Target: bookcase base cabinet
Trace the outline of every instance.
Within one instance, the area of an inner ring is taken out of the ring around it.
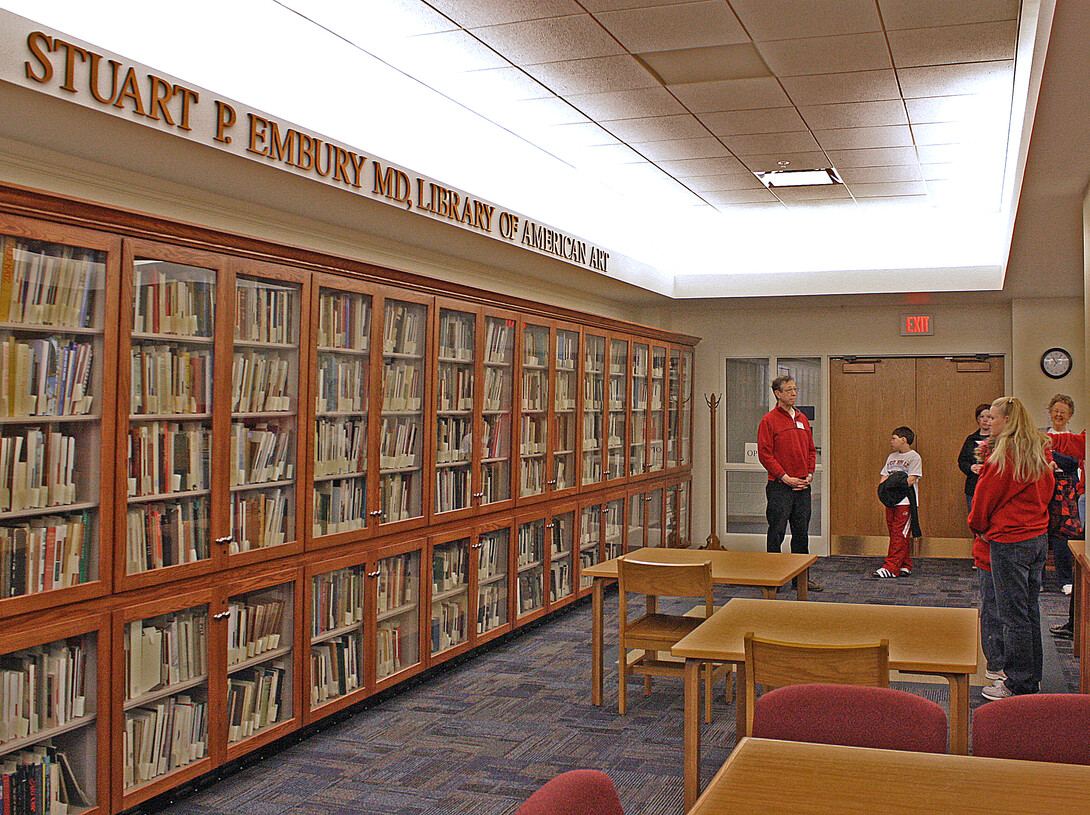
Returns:
[[[0,791],[4,815],[47,803],[52,813],[119,813],[583,597],[591,589],[581,570],[641,545],[688,545],[693,347],[699,339],[340,258],[0,185]]]

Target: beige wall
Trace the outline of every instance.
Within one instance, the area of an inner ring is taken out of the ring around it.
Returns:
[[[1013,300],[1011,304],[1011,337],[1013,352],[1011,363],[1011,394],[1022,400],[1037,423],[1042,427],[1048,426],[1047,402],[1056,392],[1071,395],[1076,403],[1076,416],[1071,425],[1071,429],[1081,429],[1087,426],[1090,415],[1090,405],[1083,398],[1086,383],[1082,300],[1073,298]],[[1059,346],[1072,354],[1074,363],[1070,374],[1059,380],[1051,379],[1044,374],[1040,365],[1040,359],[1045,350]]]

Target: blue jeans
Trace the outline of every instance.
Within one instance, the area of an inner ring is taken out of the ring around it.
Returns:
[[[1057,582],[1062,586],[1073,582],[1073,556],[1068,543],[1068,538],[1049,535],[1048,540],[1048,546],[1053,550],[1053,560]]]
[[[1003,626],[1004,669],[1007,675],[1006,686],[1015,694],[1026,694],[1039,692],[1043,663],[1038,598],[1043,570],[1047,555],[1047,537],[1043,534],[1023,541],[1007,543],[990,541],[992,574],[999,618]]]
[[[1003,626],[999,616],[992,573],[983,569],[978,570],[981,601],[981,643],[988,670],[994,672],[1003,671],[1005,663],[1004,657]]]

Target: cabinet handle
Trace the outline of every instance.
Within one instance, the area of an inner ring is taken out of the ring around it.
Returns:
[[[377,517],[383,515],[383,511],[381,510],[376,510],[369,512],[369,515],[373,517]]]
[[[472,543],[471,548],[478,550],[482,548],[484,545],[480,542],[477,543],[473,544]]]
[[[548,486],[555,486],[557,482],[557,479],[553,479],[546,482]]]
[[[550,522],[551,523],[547,523],[545,526],[546,529],[552,529],[554,526],[554,524]]]
[[[376,571],[367,573],[368,578],[369,577],[377,577],[380,575],[380,571]]]
[[[230,544],[233,540],[233,535],[222,537],[215,539],[215,543],[222,545]]]
[[[231,612],[228,610],[213,615],[213,619],[217,620],[222,619],[229,617]]]
[[[484,497],[485,493],[483,492],[479,492],[477,493],[473,493],[472,497],[476,499],[480,499]]]

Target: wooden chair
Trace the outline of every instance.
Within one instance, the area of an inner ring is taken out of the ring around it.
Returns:
[[[1026,694],[988,702],[973,711],[972,732],[972,753],[979,756],[1090,765],[1090,696],[1083,694]]]
[[[746,721],[744,736],[752,735],[757,684],[769,689],[801,684],[820,683],[889,687],[888,640],[883,640],[876,644],[852,645],[819,645],[783,642],[758,638],[748,631],[744,637],[746,675],[745,680]]]
[[[573,770],[563,773],[547,782],[539,789],[516,811],[515,815],[624,815],[615,786],[608,776],[598,770]]]
[[[659,658],[658,652],[668,652],[673,645],[696,628],[714,611],[710,561],[697,564],[670,564],[646,562],[624,557],[618,563],[619,603],[619,652],[618,669],[619,679],[618,712],[623,715],[626,711],[628,677],[633,674],[645,675],[645,695],[650,693],[652,676],[684,676],[684,662]],[[703,597],[705,602],[702,616],[696,616],[658,613],[657,598],[661,596],[676,597]],[[720,676],[733,675],[729,665],[705,663],[705,720],[711,722],[713,681]],[[646,614],[633,620],[628,620],[628,597],[629,592],[646,595]],[[629,649],[643,650],[643,654],[630,660]],[[732,685],[727,683],[726,699],[730,701]]]

